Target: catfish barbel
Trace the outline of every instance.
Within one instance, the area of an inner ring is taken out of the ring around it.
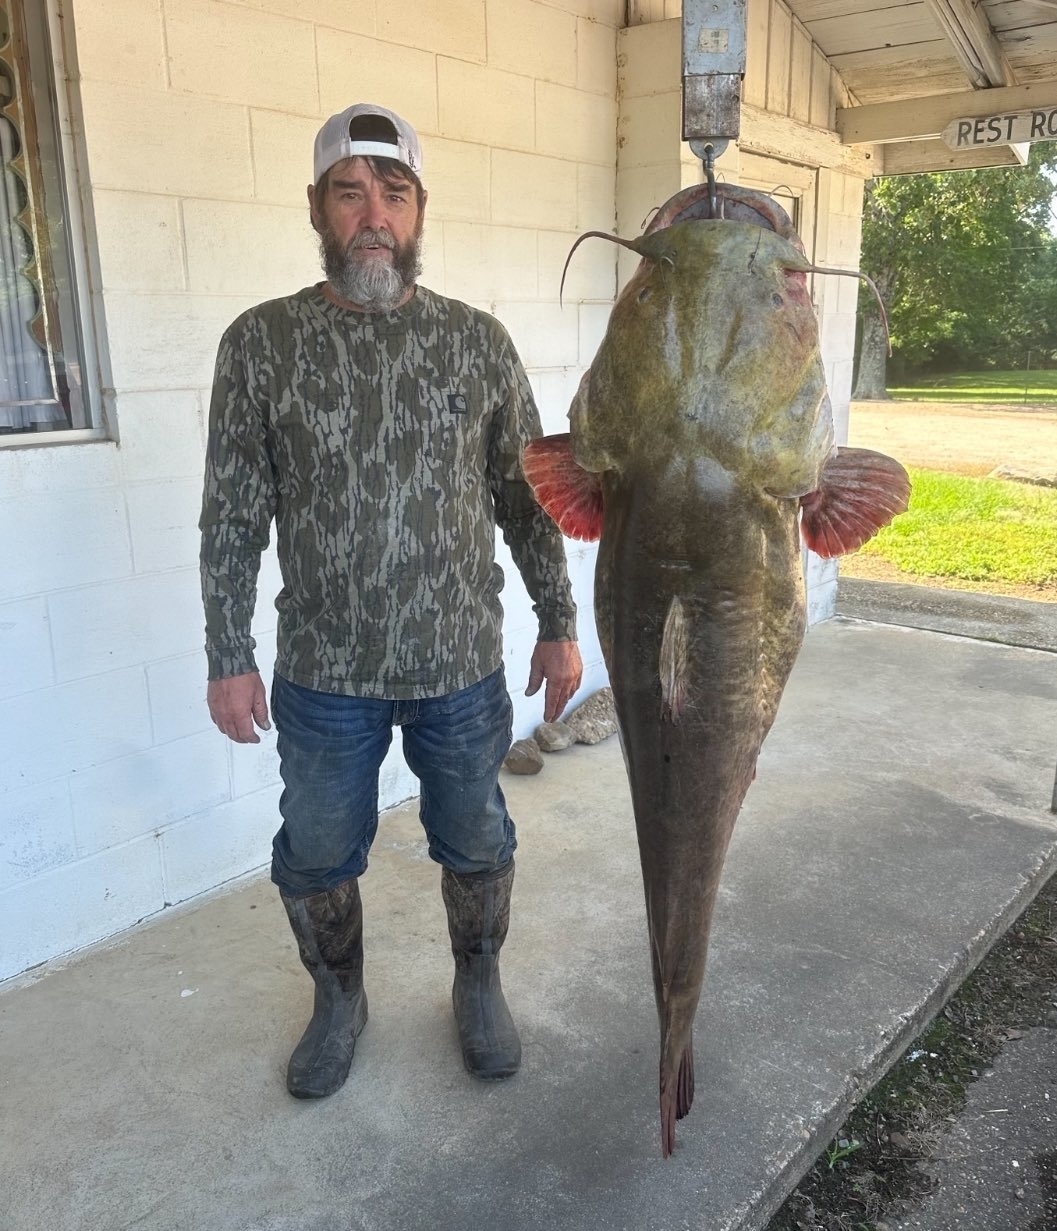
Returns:
[[[569,435],[544,438],[525,447],[524,470],[542,506],[571,538],[600,539],[595,580],[595,617],[613,692],[630,785],[645,893],[655,996],[661,1029],[660,1106],[662,1152],[666,1158],[674,1147],[676,1120],[688,1114],[694,1094],[692,1028],[703,981],[712,915],[730,836],[804,635],[807,620],[800,537],[823,557],[853,551],[909,505],[910,481],[900,464],[874,451],[837,448],[807,276],[812,267],[785,211],[760,192],[718,184],[726,218],[704,218],[708,189],[704,184],[673,196],[637,241],[613,240],[641,255],[642,261],[614,305],[607,332],[571,406]]]

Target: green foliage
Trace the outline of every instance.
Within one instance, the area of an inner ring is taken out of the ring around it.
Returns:
[[[889,313],[895,371],[1021,364],[1028,350],[1057,361],[1057,237],[1053,233],[1057,143],[1034,144],[1028,168],[997,168],[876,179],[868,185],[865,203],[861,268],[878,283]],[[872,298],[866,290],[860,293],[860,311],[873,313]]]
[[[838,1164],[862,1147],[862,1142],[856,1139],[841,1138],[833,1141],[827,1149],[826,1154],[829,1169],[833,1169]]]
[[[1043,586],[1057,585],[1057,490],[1023,485],[1008,480],[976,479],[932,471],[915,470],[911,472],[913,491],[909,509],[862,548],[864,554],[877,555],[913,575],[958,578],[969,581],[996,581]]]

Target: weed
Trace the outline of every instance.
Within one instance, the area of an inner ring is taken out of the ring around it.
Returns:
[[[841,1138],[832,1142],[827,1149],[826,1156],[830,1171],[842,1160],[848,1157],[862,1147],[862,1142],[854,1139]]]

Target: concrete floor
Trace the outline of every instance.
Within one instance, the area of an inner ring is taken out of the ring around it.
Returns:
[[[504,780],[521,839],[511,935],[503,957],[504,983],[524,1040],[524,1070],[507,1084],[479,1086],[460,1067],[450,1009],[450,964],[437,869],[426,860],[413,810],[387,814],[363,886],[370,1016],[347,1087],[322,1104],[295,1103],[283,1090],[284,1061],[308,1017],[311,993],[274,891],[260,875],[55,968],[18,980],[0,995],[0,1226],[5,1231],[401,1231],[496,1228],[500,1231],[747,1231],[762,1228],[845,1114],[1026,903],[1057,862],[1057,825],[1049,810],[1057,749],[1057,664],[1051,652],[837,618],[810,631],[735,833],[726,868],[696,1035],[698,1094],[670,1161],[660,1159],[656,1090],[658,1034],[651,994],[642,892],[626,781],[616,740],[551,755],[539,777]]]

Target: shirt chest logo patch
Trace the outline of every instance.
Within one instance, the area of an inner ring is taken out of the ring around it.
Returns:
[[[465,394],[457,392],[446,392],[444,395],[446,406],[449,413],[465,415],[469,410],[468,400]]]

